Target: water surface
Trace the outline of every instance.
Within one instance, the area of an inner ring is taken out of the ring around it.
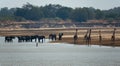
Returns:
[[[48,43],[49,39],[48,41],[47,39],[45,43],[39,43],[38,47],[36,47],[36,42],[26,42],[18,43],[16,38],[13,42],[7,43],[4,42],[4,37],[0,37],[0,66],[120,66],[120,48],[118,47],[114,47],[100,46],[94,45],[90,46],[84,45],[78,45],[62,43]]]

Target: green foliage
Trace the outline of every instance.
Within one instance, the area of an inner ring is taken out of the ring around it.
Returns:
[[[14,12],[15,16],[22,17],[28,20],[38,20],[42,18],[43,16],[43,14],[40,8],[36,6],[32,6],[32,5],[28,3],[29,4],[24,5],[23,8],[17,8],[17,9],[15,13]]]
[[[15,9],[13,8],[9,9],[6,7],[2,8],[1,7],[0,14],[0,21],[5,21],[12,20],[12,21],[16,19],[14,19],[14,15]]]
[[[69,19],[73,21],[80,22],[84,22],[88,20],[89,20],[98,19],[96,20],[102,19],[100,20],[105,19],[111,22],[111,21],[116,20],[120,20],[120,7],[114,8],[109,10],[105,10],[95,9],[91,7],[87,8],[88,7],[80,8],[76,8],[74,9],[69,7],[65,7],[60,5],[55,5],[51,4],[44,6],[40,6],[42,7],[35,6],[29,3],[26,4],[22,6],[24,7],[20,8],[13,8],[9,9],[6,7],[0,9],[0,21],[9,21],[7,20],[14,21],[18,21],[29,20],[38,21],[42,19],[49,19],[53,18],[51,19],[56,19],[56,18],[60,20],[63,19],[61,20],[65,20]]]
[[[43,13],[44,14],[44,18],[55,18],[56,16],[56,12],[59,11],[57,10],[63,6],[58,5],[54,5],[50,4],[48,5],[47,5],[43,7],[40,8],[43,10],[41,10]]]
[[[97,9],[95,13],[96,14],[95,18],[98,19],[103,19],[104,18],[104,14],[101,10]]]
[[[68,19],[70,17],[70,13],[71,14],[73,9],[71,8],[65,7],[61,7],[61,8],[57,10],[56,16],[64,20]]]
[[[82,8],[78,8],[74,9],[70,16],[73,21],[78,21],[79,22],[86,21],[90,19],[94,19],[95,17],[95,9],[91,8],[87,8],[86,7]]]

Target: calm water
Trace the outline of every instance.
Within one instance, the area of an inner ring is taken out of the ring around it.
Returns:
[[[120,48],[118,47],[114,47],[98,46],[92,45],[94,46],[80,45],[75,45],[63,43],[48,43],[49,39],[48,41],[47,39],[45,43],[39,43],[39,45],[40,46],[36,47],[36,42],[18,43],[16,38],[13,42],[14,43],[5,43],[4,41],[4,37],[0,37],[0,66],[120,66]]]

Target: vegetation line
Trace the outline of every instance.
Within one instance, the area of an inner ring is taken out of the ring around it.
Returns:
[[[14,8],[8,9],[8,7],[1,8],[0,11],[0,22],[7,21],[23,21],[28,20],[37,21],[47,19],[52,20],[50,19],[59,20],[70,20],[74,22],[86,22],[88,20],[108,20],[106,21],[111,22],[116,21],[117,23],[120,19],[120,7],[112,8],[114,9],[104,10],[97,9],[90,7],[76,8],[74,9],[70,7],[67,7],[59,5],[51,4],[44,6],[35,6],[29,3],[26,4],[22,6],[24,7],[20,8]]]

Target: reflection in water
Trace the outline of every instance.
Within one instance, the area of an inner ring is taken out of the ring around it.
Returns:
[[[0,37],[0,65],[3,66],[120,66],[120,48],[118,47],[114,47],[116,48],[102,46],[100,47],[96,45],[89,46],[83,45],[78,45],[62,43],[48,43],[49,41],[47,38],[45,43],[37,43],[39,44],[37,48],[36,46],[36,42],[23,42],[19,43],[17,38],[14,39],[12,43],[11,42],[7,43],[4,41],[4,37]]]

